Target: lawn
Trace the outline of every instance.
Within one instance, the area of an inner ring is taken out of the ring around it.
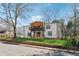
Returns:
[[[27,42],[40,43],[53,45],[63,45],[66,41],[65,40],[57,39],[51,39],[39,38],[17,38],[16,41],[19,42]]]
[[[4,34],[0,34],[0,39],[7,39],[8,37],[8,36]]]

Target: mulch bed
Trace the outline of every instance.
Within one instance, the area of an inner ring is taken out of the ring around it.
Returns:
[[[1,41],[3,41],[3,43],[11,44],[20,45],[18,44],[23,44],[32,45],[45,47],[54,48],[64,49],[71,50],[79,51],[79,48],[78,47],[66,48],[64,46],[60,45],[52,45],[40,43],[27,42],[18,42],[14,40],[0,40]]]

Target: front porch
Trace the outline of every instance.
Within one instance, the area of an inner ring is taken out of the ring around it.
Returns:
[[[32,36],[34,38],[43,38],[44,36],[44,35],[43,31],[34,31],[30,33],[32,33],[31,37]]]
[[[43,22],[37,21],[32,23],[30,29],[31,27],[31,37],[36,38],[43,38],[44,36],[44,31]]]

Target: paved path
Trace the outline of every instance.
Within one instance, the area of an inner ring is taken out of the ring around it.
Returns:
[[[79,55],[79,51],[75,51],[75,54],[74,51],[69,51],[58,49],[53,48],[52,50],[52,48],[42,47],[35,47],[27,45],[27,46],[18,45],[14,45],[2,42],[0,42],[0,56],[68,56]]]

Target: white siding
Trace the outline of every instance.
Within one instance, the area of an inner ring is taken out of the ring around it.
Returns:
[[[23,27],[17,27],[16,30],[17,36],[23,36]]]
[[[60,31],[58,35],[57,32],[59,28],[59,32],[60,30],[59,24],[58,26],[57,23],[49,23],[47,24],[45,26],[44,37],[47,38],[58,38],[58,36],[59,34],[59,38],[60,36]],[[52,31],[52,36],[48,35],[49,30],[50,31]],[[49,25],[50,25],[50,29],[46,29],[46,26]]]
[[[44,38],[60,38],[61,36],[61,24],[57,23],[46,23],[48,24],[44,25],[45,29],[44,34]],[[16,29],[17,34],[18,34],[24,37],[28,37],[27,38],[31,36],[28,36],[28,33],[30,33],[29,26],[24,26],[22,27],[17,27],[17,31]],[[48,35],[49,30],[50,32],[51,30],[52,34],[51,36],[49,35]],[[47,27],[45,26],[50,25],[50,29],[45,28]]]
[[[25,37],[29,37],[28,34],[29,32],[30,34],[29,26],[25,27]]]
[[[29,26],[24,26],[22,27],[17,27],[16,32],[18,36],[29,37],[28,34],[30,31],[29,30]]]

